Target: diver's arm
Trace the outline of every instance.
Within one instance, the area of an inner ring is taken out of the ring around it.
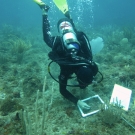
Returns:
[[[48,14],[47,16],[48,12],[48,11],[50,7],[47,5],[41,0],[34,0],[35,3],[41,8],[43,17],[43,36],[44,40],[48,46],[52,48],[54,41],[55,37],[52,37],[51,34],[50,29],[50,25],[48,19]]]
[[[44,40],[48,46],[52,48],[53,46],[53,44],[55,37],[52,37],[50,30],[50,25],[48,20],[48,16],[45,14],[43,14],[43,36]]]
[[[61,94],[67,99],[77,105],[77,103],[79,99],[74,96],[66,89],[67,79],[68,78],[63,79],[62,80],[60,75],[59,79],[60,83],[59,84],[59,89]]]

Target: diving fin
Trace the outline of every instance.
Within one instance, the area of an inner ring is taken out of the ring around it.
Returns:
[[[66,0],[53,0],[53,1],[57,7],[58,7],[61,12],[62,10],[63,15],[64,14],[68,12],[68,5]]]

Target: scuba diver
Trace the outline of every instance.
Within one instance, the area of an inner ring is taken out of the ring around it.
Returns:
[[[54,62],[55,62],[60,66],[59,85],[59,90],[61,94],[62,95],[67,99],[77,105],[83,109],[90,109],[90,106],[86,103],[76,97],[70,92],[65,88],[70,85],[67,85],[68,78],[69,79],[71,79],[71,74],[75,74],[77,79],[78,85],[76,85],[82,89],[82,90],[92,83],[96,74],[98,73],[98,67],[95,62],[93,62],[91,47],[88,39],[85,33],[81,32],[76,29],[72,19],[71,18],[67,7],[63,7],[68,4],[64,4],[61,10],[65,16],[65,18],[60,19],[57,24],[58,32],[59,32],[59,36],[52,36],[50,30],[50,25],[48,20],[48,16],[47,14],[49,10],[49,6],[44,3],[43,1],[39,0],[34,0],[34,2],[38,4],[42,11],[43,23],[43,37],[45,42],[52,50],[48,55],[50,59]],[[55,0],[54,1],[54,2],[58,7],[58,3],[55,2],[59,0]],[[63,2],[60,0],[59,1],[59,2]]]

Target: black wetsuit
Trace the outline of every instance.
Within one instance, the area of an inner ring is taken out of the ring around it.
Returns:
[[[50,54],[49,52],[49,56],[52,60],[53,54],[55,57],[55,59],[60,58],[65,58],[65,52],[63,51],[61,38],[59,36],[53,37],[55,36],[51,36],[50,29],[50,25],[48,20],[47,15],[43,15],[43,32],[44,40],[48,46],[52,48],[52,50]],[[77,66],[62,65],[60,64],[59,63],[60,67],[61,71],[60,70],[59,81],[60,81],[59,86],[60,93],[67,99],[76,104],[77,104],[78,98],[77,98],[69,92],[66,88],[67,80],[69,79],[70,75],[74,73],[76,74],[78,69],[79,69],[81,65]],[[92,54],[91,49],[88,38],[87,37],[83,32],[77,32],[76,30],[76,35],[79,42],[80,42],[81,48],[77,55],[87,59],[91,61],[92,61]],[[94,72],[96,72],[95,74],[98,72],[96,71]]]

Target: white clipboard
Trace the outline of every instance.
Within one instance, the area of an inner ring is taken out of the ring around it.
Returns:
[[[115,103],[120,103],[120,104],[125,111],[128,111],[129,106],[130,102],[131,94],[132,94],[132,90],[129,89],[124,87],[117,84],[115,84],[113,90],[110,101],[110,104],[114,104],[115,106]]]

